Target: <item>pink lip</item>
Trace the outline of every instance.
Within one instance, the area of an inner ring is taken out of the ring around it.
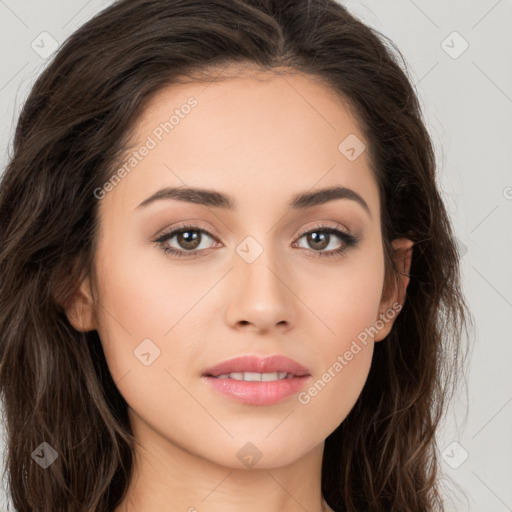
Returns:
[[[277,403],[300,391],[311,377],[309,370],[293,360],[284,356],[274,356],[263,358],[252,356],[243,356],[223,362],[205,371],[202,376],[213,389],[239,402],[252,405],[268,405]],[[234,372],[252,372],[265,373],[284,372],[295,375],[293,377],[274,381],[241,381],[233,379],[218,379],[218,375],[228,374]]]
[[[213,367],[206,370],[202,375],[209,376],[215,376],[237,372],[256,372],[263,373],[284,372],[300,376],[310,375],[309,370],[290,358],[279,355],[267,357],[243,356],[234,358],[223,362]]]

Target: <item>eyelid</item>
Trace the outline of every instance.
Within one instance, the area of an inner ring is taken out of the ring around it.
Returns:
[[[320,230],[321,229],[338,229],[347,235],[352,235],[351,231],[343,225],[336,222],[330,221],[317,221],[315,224],[311,225],[300,232],[295,237],[296,240],[316,229]]]
[[[202,225],[201,221],[193,219],[188,219],[173,225],[169,226],[163,230],[158,232],[155,236],[149,237],[149,241],[157,241],[175,231],[178,231],[182,229],[193,229],[204,233],[213,238],[219,243],[220,235],[215,228],[210,226],[206,227]]]
[[[194,229],[214,238],[218,243],[221,237],[213,227],[203,227],[200,222],[193,219],[189,219],[168,227],[154,236],[149,238],[150,241],[157,241],[173,232],[178,231],[181,229]],[[293,241],[295,241],[315,229],[322,229],[337,228],[347,235],[352,235],[350,230],[343,225],[332,221],[317,221],[317,223],[302,230],[294,236]]]

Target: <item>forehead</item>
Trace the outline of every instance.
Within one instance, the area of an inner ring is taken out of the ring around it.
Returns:
[[[294,135],[296,131],[311,132],[315,129],[325,136],[328,132],[339,137],[346,130],[362,135],[357,117],[349,101],[331,87],[320,77],[302,73],[290,68],[279,68],[264,70],[234,65],[217,73],[204,71],[202,75],[177,78],[177,82],[161,89],[148,100],[136,124],[135,133],[144,134],[153,130],[163,121],[169,120],[175,110],[181,121],[191,113],[197,121],[210,122],[210,128],[215,122],[214,115],[219,128],[225,128],[228,122],[239,122],[235,127],[250,130],[252,126],[263,128],[260,132],[262,136],[266,133],[275,138],[279,127],[275,122],[285,120],[289,121],[286,132],[290,135]],[[193,98],[198,105],[191,110],[186,107],[187,112],[178,112]],[[293,131],[291,124],[292,120],[299,123]]]
[[[210,79],[195,77],[172,84],[159,91],[148,101],[132,130],[129,149],[122,160],[127,161],[133,151],[146,146],[150,148],[118,187],[134,197],[130,204],[141,201],[152,191],[164,186],[199,186],[225,190],[235,196],[240,192],[263,191],[265,186],[287,190],[286,199],[296,189],[301,191],[318,186],[338,185],[369,189],[375,200],[377,193],[368,152],[364,150],[356,160],[349,160],[342,151],[345,140],[359,141],[361,148],[366,143],[357,119],[347,102],[319,78],[288,69],[266,70],[231,68]]]

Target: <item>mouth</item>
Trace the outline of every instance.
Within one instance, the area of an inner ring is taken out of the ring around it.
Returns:
[[[295,361],[285,356],[274,356],[263,358],[255,356],[244,356],[225,361],[205,371],[202,376],[211,388],[229,399],[249,405],[269,405],[278,403],[300,391],[311,377],[309,370]]]
[[[223,379],[231,379],[239,381],[254,382],[271,382],[279,380],[288,379],[293,378],[298,376],[294,374],[285,372],[268,372],[264,373],[254,372],[233,372],[228,374],[222,374],[217,376],[209,375],[214,378]]]
[[[259,381],[268,381],[284,379],[289,376],[294,377],[299,377],[311,374],[309,370],[291,358],[282,355],[278,355],[263,357],[249,355],[245,355],[230,359],[222,362],[206,370],[202,375],[219,378],[232,378],[236,380]]]

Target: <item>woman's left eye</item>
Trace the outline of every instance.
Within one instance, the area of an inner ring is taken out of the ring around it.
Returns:
[[[201,247],[204,236],[216,240],[216,238],[205,230],[196,226],[181,226],[161,235],[155,242],[162,248],[165,253],[180,257],[196,257],[200,251],[209,247]],[[300,235],[297,240],[305,238],[307,243],[313,247],[313,251],[320,257],[341,255],[350,247],[355,246],[358,240],[355,236],[341,229],[331,226],[318,226]],[[327,251],[324,250],[332,245],[333,240],[336,241],[338,238],[338,246]],[[176,239],[177,247],[169,245],[173,239]],[[300,249],[304,247],[299,245]]]
[[[358,241],[358,238],[348,232],[332,226],[318,226],[302,234],[298,239],[299,240],[306,237],[306,242],[316,250],[312,251],[318,253],[318,257],[326,257],[340,255],[344,254],[349,248],[356,245]],[[324,249],[328,248],[333,240],[333,236],[334,234],[334,243],[338,239],[338,244],[335,243],[335,247],[328,251],[324,251]]]

